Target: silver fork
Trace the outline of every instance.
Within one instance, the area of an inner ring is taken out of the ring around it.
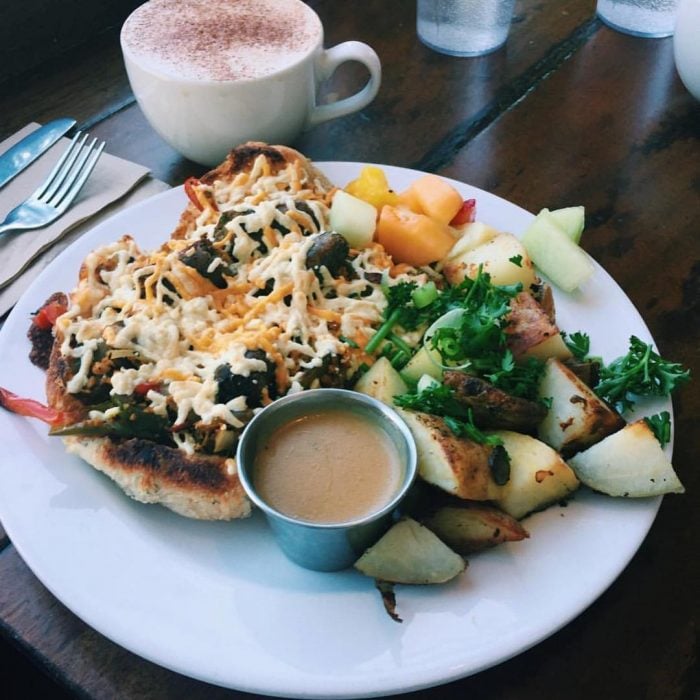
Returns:
[[[47,178],[29,198],[9,212],[5,219],[0,225],[0,235],[12,230],[27,230],[39,228],[51,223],[64,213],[73,201],[92,171],[105,145],[94,138],[87,146],[88,133],[83,134],[79,131],[74,136],[69,146]]]

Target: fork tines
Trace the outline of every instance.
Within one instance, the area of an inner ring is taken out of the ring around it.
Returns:
[[[60,211],[68,207],[89,176],[105,146],[104,142],[98,142],[97,138],[93,138],[91,142],[87,144],[88,134],[78,131],[73,138],[69,146],[45,181],[34,194],[34,198],[38,199]]]

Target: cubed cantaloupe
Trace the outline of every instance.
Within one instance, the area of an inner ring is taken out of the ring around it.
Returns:
[[[443,224],[449,224],[462,206],[463,198],[455,188],[446,181],[438,176],[431,174],[426,174],[413,182],[408,189],[409,194],[403,196],[408,196],[410,201],[415,201],[422,212]]]
[[[422,209],[419,201],[413,188],[409,186],[409,188],[400,193],[399,194],[399,205],[409,209],[416,213],[424,213]]]
[[[454,244],[455,240],[448,226],[426,215],[416,213],[404,208],[385,205],[381,210],[377,227],[376,239],[393,258],[396,263],[405,263],[416,266],[426,265],[442,259]]]

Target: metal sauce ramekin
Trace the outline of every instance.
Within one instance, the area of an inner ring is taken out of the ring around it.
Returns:
[[[282,550],[291,560],[303,567],[319,571],[334,571],[350,567],[368,546],[374,543],[391,523],[393,513],[412,485],[417,473],[417,459],[415,442],[407,426],[396,412],[376,399],[357,392],[339,389],[315,389],[294,394],[277,400],[258,413],[248,425],[240,438],[237,453],[238,474],[243,487],[251,501],[263,511]],[[280,512],[266,503],[257,493],[254,486],[255,459],[259,448],[278,427],[302,416],[330,410],[348,410],[364,417],[385,431],[393,443],[403,468],[401,485],[392,498],[379,510],[357,519],[340,523],[317,523],[294,518]]]

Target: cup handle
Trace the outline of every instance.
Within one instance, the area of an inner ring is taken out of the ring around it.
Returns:
[[[381,64],[376,52],[366,44],[356,41],[347,41],[320,53],[316,61],[316,72],[319,84],[331,77],[339,65],[347,61],[357,61],[366,66],[370,74],[369,80],[361,90],[353,95],[327,105],[315,105],[308,119],[307,127],[312,127],[321,123],[362,109],[373,100],[377,93],[381,82]]]

